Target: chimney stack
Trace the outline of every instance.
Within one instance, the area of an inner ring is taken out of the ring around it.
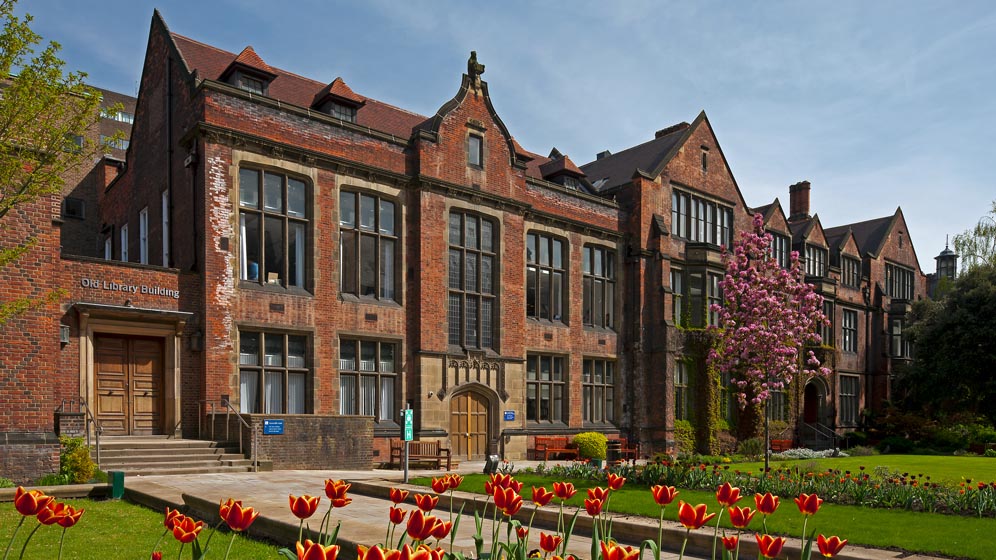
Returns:
[[[599,152],[596,156],[596,161],[599,160],[603,159],[612,155],[610,151],[609,150],[605,150],[601,152]]]
[[[810,190],[811,186],[810,182],[804,180],[790,186],[790,212],[789,221],[793,221],[810,218]]]

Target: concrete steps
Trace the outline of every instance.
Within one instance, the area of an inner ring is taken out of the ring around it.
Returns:
[[[101,437],[100,468],[104,471],[121,471],[130,476],[247,472],[252,470],[251,461],[238,452],[238,445],[222,442],[175,439],[161,436],[123,437]],[[91,454],[96,461],[96,450],[91,448]]]

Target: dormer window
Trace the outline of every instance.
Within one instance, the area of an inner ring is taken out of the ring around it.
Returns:
[[[334,102],[330,102],[329,111],[332,117],[340,119],[348,122],[355,123],[356,119],[357,111],[356,107]]]
[[[569,189],[574,190],[582,190],[582,185],[581,181],[577,178],[566,174],[563,178],[563,186]]]
[[[265,95],[265,85],[263,81],[254,77],[239,73],[237,80],[237,86],[241,89],[248,92],[260,95]]]

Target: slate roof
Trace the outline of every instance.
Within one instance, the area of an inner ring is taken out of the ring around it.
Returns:
[[[670,132],[647,142],[610,155],[598,160],[582,165],[580,169],[596,187],[596,191],[600,192],[615,188],[629,183],[637,169],[649,172],[654,171],[676,145],[685,135],[686,125]]]
[[[824,233],[827,237],[840,235],[848,229],[852,230],[861,255],[875,256],[879,252],[895,216],[893,215],[851,224],[844,225],[826,229]]]
[[[354,93],[359,101],[365,103],[357,112],[357,124],[405,139],[411,138],[413,129],[430,118]],[[174,33],[169,33],[190,72],[195,70],[201,79],[219,80],[232,63],[239,57],[235,54]],[[315,100],[315,96],[326,88],[327,84],[306,78],[284,70],[267,66],[259,59],[276,77],[269,83],[268,96],[277,100],[304,108],[310,108]],[[244,49],[242,55],[249,56]]]

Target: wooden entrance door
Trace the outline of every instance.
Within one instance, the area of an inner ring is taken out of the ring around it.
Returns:
[[[467,392],[454,397],[451,401],[451,421],[450,438],[454,456],[464,460],[484,459],[488,452],[489,430],[489,414],[487,400],[475,393]]]
[[[95,405],[96,419],[106,435],[148,435],[162,433],[162,392],[164,369],[164,345],[162,339],[119,336],[113,335],[94,335]]]

